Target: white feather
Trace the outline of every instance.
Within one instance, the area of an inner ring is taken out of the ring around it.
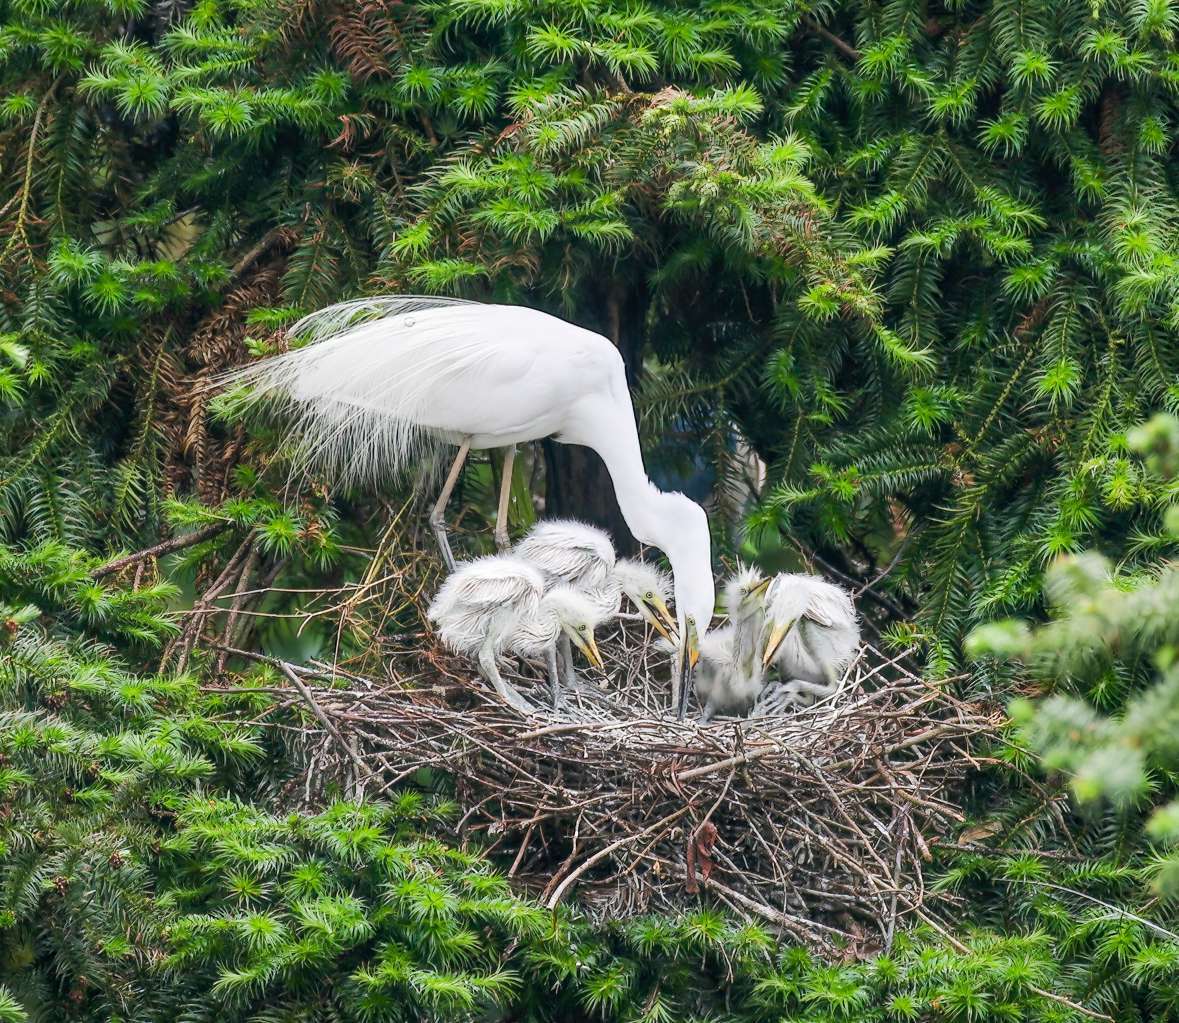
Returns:
[[[459,566],[443,583],[428,610],[428,618],[438,626],[441,640],[450,650],[470,656],[476,654],[489,636],[494,638],[497,652],[507,648],[521,621],[538,618],[545,581],[540,572],[520,559],[500,555],[480,558]]]
[[[834,684],[856,657],[860,641],[860,629],[857,614],[850,594],[841,587],[815,576],[783,573],[776,577],[767,594],[767,613],[777,623],[795,621],[795,625],[782,642],[774,658],[784,680],[799,680],[824,686]]]
[[[549,582],[562,582],[580,589],[592,589],[606,584],[612,575],[616,560],[616,553],[609,536],[601,529],[579,521],[570,519],[553,519],[537,523],[513,548],[513,553],[523,558],[544,573]]]
[[[250,385],[253,401],[266,400],[289,415],[288,435],[301,468],[317,466],[347,481],[373,481],[402,471],[435,443],[455,440],[445,430],[431,425],[431,410],[448,389],[477,373],[493,345],[487,336],[488,310],[505,309],[455,299],[418,296],[380,296],[336,304],[302,318],[288,332],[302,346],[222,376],[219,383]]]

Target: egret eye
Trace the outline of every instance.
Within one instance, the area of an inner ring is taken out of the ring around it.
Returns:
[[[652,592],[648,591],[645,596],[646,596],[646,599],[653,599],[654,594]]]
[[[583,633],[587,632],[587,626],[585,625],[581,625],[580,627],[579,625],[579,630]]]

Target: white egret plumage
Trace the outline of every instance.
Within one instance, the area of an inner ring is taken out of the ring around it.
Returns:
[[[587,597],[600,612],[604,620],[618,616],[624,596],[633,604],[640,615],[667,639],[677,626],[667,607],[669,595],[666,578],[655,567],[634,559],[618,559],[610,537],[597,527],[570,518],[539,521],[512,549],[512,553],[540,570],[549,586],[568,585]],[[566,685],[572,687],[576,683],[568,638],[559,640],[558,659],[561,675]]]
[[[608,469],[622,514],[635,539],[664,551],[673,569],[678,634],[677,669],[672,684],[682,708],[702,638],[711,623],[714,599],[708,524],[703,508],[682,494],[661,492],[646,475],[622,358],[609,339],[539,311],[520,307],[403,296],[362,299],[330,307],[304,318],[291,329],[291,336],[311,343],[229,374],[226,381],[252,384],[256,397],[277,399],[293,417],[291,430],[305,457],[345,476],[379,480],[407,465],[426,447],[452,443],[459,449],[430,518],[445,560],[454,566],[442,516],[469,450],[501,448],[507,451],[496,533],[502,547],[506,541],[507,490],[515,444],[545,438],[595,449]]]
[[[441,640],[449,649],[477,660],[483,676],[509,704],[525,712],[535,709],[517,690],[503,679],[496,662],[502,653],[545,657],[554,694],[559,684],[556,660],[557,638],[563,634],[597,667],[602,664],[593,633],[603,616],[588,598],[567,586],[546,587],[542,573],[521,559],[510,555],[494,555],[463,563],[446,579],[428,609],[428,617],[438,628]]]
[[[695,690],[702,709],[702,720],[709,721],[716,713],[745,714],[752,708],[766,683],[766,665],[763,657],[765,628],[765,592],[770,582],[755,569],[742,567],[725,585],[724,592],[729,624],[708,634],[702,642],[701,656],[695,681]]]
[[[860,628],[851,595],[842,587],[815,576],[783,573],[773,579],[766,593],[765,608],[769,633],[763,657],[764,664],[774,663],[779,669],[788,694],[801,706],[834,692],[840,677],[855,658],[860,642]]]

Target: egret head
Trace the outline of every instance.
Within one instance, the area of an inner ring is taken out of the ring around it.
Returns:
[[[766,603],[766,593],[773,579],[765,576],[756,568],[746,566],[740,568],[727,582],[724,589],[727,614],[731,622],[739,622],[764,611]]]
[[[762,662],[767,666],[773,659],[785,638],[797,624],[809,607],[814,589],[810,583],[811,577],[799,575],[781,574],[773,579],[766,593],[766,609],[768,636]]]
[[[560,628],[586,657],[593,666],[601,668],[603,663],[594,638],[595,629],[600,625],[604,615],[586,597],[570,587],[557,585],[545,594],[541,602],[542,609],[554,614]]]
[[[650,625],[664,638],[670,639],[677,628],[677,623],[668,608],[668,602],[671,598],[671,582],[668,576],[652,565],[633,559],[621,559],[615,563],[614,571],[623,593]]]

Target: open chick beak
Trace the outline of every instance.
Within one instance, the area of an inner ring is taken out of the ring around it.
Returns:
[[[763,667],[767,667],[772,661],[782,643],[795,624],[795,620],[791,620],[784,623],[775,624],[772,630],[763,655]]]
[[[639,609],[645,620],[664,638],[670,642],[675,642],[674,635],[678,628],[677,623],[661,597],[655,596],[649,601],[639,601]]]
[[[585,635],[575,631],[570,631],[569,634],[572,641],[583,654],[592,666],[601,669],[604,664],[592,633]]]

